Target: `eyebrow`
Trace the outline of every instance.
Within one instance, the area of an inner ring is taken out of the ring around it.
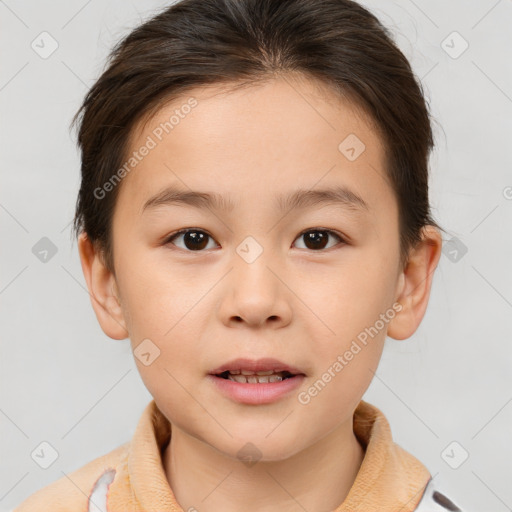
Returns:
[[[331,188],[312,190],[299,189],[286,196],[275,196],[275,207],[281,212],[309,208],[320,205],[332,205],[341,206],[350,211],[363,213],[370,210],[366,201],[359,195],[345,186],[338,186]],[[204,192],[178,189],[174,186],[169,186],[148,199],[143,205],[142,212],[162,206],[179,205],[186,205],[202,209],[211,209],[230,212],[236,207],[235,203],[229,198],[213,192]]]

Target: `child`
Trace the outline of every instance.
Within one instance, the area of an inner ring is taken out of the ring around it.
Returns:
[[[329,512],[393,512],[461,510],[439,491],[424,464],[393,442],[388,422],[380,410],[362,399],[377,368],[386,336],[405,340],[416,331],[425,313],[442,246],[441,229],[430,215],[428,192],[428,157],[434,142],[423,93],[407,61],[378,19],[352,0],[182,0],[140,26],[115,47],[106,70],[91,89],[73,121],[81,120],[78,141],[82,152],[82,178],[75,219],[81,263],[95,313],[104,332],[115,340],[130,339],[140,376],[154,398],[147,406],[131,440],[30,496],[15,511],[204,512]]]

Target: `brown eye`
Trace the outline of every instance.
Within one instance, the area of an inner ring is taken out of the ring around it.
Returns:
[[[298,239],[304,239],[306,248],[312,250],[317,251],[325,249],[328,242],[329,236],[333,236],[332,235],[342,242],[344,242],[343,238],[336,233],[331,230],[311,229],[300,234]]]
[[[166,240],[165,244],[172,243],[183,249],[190,251],[201,251],[207,247],[208,243],[208,239],[211,238],[210,235],[203,231],[196,229],[185,229],[187,230],[182,230],[176,233],[171,236]],[[182,245],[174,244],[173,240],[182,238]]]

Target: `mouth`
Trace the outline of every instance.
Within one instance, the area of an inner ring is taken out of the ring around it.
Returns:
[[[300,369],[286,364],[276,359],[270,358],[266,358],[255,360],[242,358],[238,358],[227,363],[211,371],[210,374],[216,377],[244,384],[267,383],[279,382],[299,376],[305,376],[305,373]]]
[[[288,371],[275,372],[271,370],[265,371],[253,372],[245,370],[235,370],[233,371],[227,371],[217,374],[213,374],[218,377],[240,383],[258,383],[260,384],[278,382],[304,374],[294,374]]]
[[[276,359],[266,358],[257,360],[239,359],[231,361],[209,372],[208,377],[218,391],[228,398],[239,403],[251,405],[258,405],[269,404],[282,399],[290,399],[298,388],[303,385],[306,375],[300,368],[288,365]]]

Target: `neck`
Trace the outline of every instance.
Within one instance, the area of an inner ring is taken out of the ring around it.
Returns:
[[[308,509],[323,512],[332,511],[342,504],[354,482],[364,456],[364,451],[353,432],[351,418],[314,444],[286,459],[277,461],[260,461],[250,466],[230,457],[173,425],[171,439],[165,451],[163,458],[167,480],[179,504],[185,511],[218,512],[236,512],[242,510],[246,512],[303,512]]]

